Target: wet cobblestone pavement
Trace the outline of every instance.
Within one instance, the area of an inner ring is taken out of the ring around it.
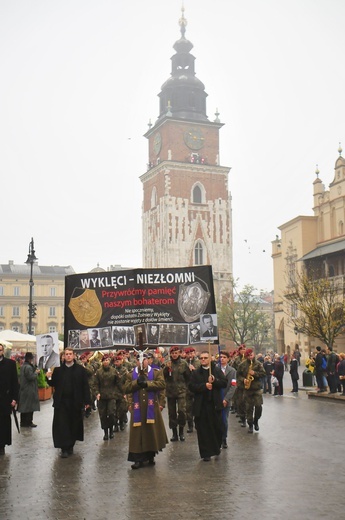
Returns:
[[[36,429],[23,429],[20,434],[13,430],[13,443],[0,460],[0,520],[30,520],[38,518],[52,520],[104,520],[113,519],[122,520],[142,518],[153,520],[237,519],[286,520],[345,519],[345,484],[343,435],[345,422],[345,403],[321,399],[308,399],[305,391],[300,391],[297,398],[290,394],[291,386],[287,373],[284,380],[286,395],[282,397],[264,396],[263,416],[260,422],[260,431],[251,435],[239,425],[235,415],[230,415],[228,449],[208,463],[200,461],[195,433],[186,434],[186,441],[171,443],[156,458],[156,465],[133,471],[127,461],[128,429],[115,434],[114,440],[104,441],[96,411],[85,422],[85,442],[76,444],[75,454],[67,459],[61,459],[52,444],[51,427],[53,413],[52,400],[41,403],[41,411],[34,414]],[[167,423],[167,410],[163,415]]]

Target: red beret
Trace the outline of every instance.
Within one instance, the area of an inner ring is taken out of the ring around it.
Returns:
[[[249,348],[248,347],[245,351],[245,357],[247,357],[251,354],[253,353],[253,349]]]
[[[175,351],[179,351],[181,349],[177,346],[171,346],[170,349],[170,353]]]

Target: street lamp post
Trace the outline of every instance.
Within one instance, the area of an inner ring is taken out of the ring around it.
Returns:
[[[36,316],[36,304],[33,304],[33,288],[34,284],[33,277],[33,268],[34,262],[38,260],[35,255],[34,244],[33,237],[29,244],[29,251],[27,259],[25,263],[30,265],[30,269],[29,292],[29,302],[28,307],[29,313],[29,317],[28,334],[32,334],[32,318]]]

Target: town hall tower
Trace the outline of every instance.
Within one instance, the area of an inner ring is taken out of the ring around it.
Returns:
[[[206,94],[204,85],[195,75],[195,58],[190,52],[194,46],[185,36],[187,22],[182,7],[182,15],[179,21],[181,36],[173,46],[176,53],[172,58],[171,76],[161,87],[158,119],[145,135],[148,140],[148,169],[140,178],[143,184],[143,205],[142,214],[143,236],[143,268],[153,268],[182,267],[196,265],[212,265],[214,281],[215,295],[218,302],[232,290],[232,238],[231,197],[228,185],[229,167],[221,166],[219,148],[219,131],[222,126],[217,113],[214,122],[209,121],[206,112]]]

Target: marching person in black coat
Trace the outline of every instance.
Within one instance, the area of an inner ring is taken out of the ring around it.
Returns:
[[[273,375],[277,378],[279,385],[275,387],[274,391],[274,395],[277,396],[277,395],[282,396],[283,394],[283,385],[284,369],[284,365],[281,360],[279,355],[277,354],[276,353],[275,357],[272,374]]]
[[[298,382],[299,378],[298,369],[298,360],[296,359],[294,353],[291,358],[290,367],[290,374],[292,382],[293,387],[291,392],[297,394],[298,392]]]
[[[209,352],[205,351],[200,354],[200,360],[201,366],[191,373],[191,380],[189,384],[189,388],[194,394],[193,412],[197,434],[200,456],[205,461],[210,461],[212,456],[219,455],[222,442],[222,416],[223,402],[221,388],[226,388],[227,384],[227,380],[223,373],[218,367],[211,363]],[[210,373],[210,362],[211,364],[211,376]]]
[[[12,409],[16,406],[18,399],[19,386],[16,365],[15,361],[4,357],[4,347],[0,342],[0,455],[5,455],[5,445],[12,445],[11,415]]]
[[[315,372],[316,380],[318,388],[317,393],[322,393],[327,391],[327,380],[325,376],[325,366],[323,369],[323,360],[325,357],[325,352],[320,348],[322,347],[318,346],[316,348],[317,353],[315,357]]]
[[[54,388],[54,397],[53,437],[54,447],[61,448],[61,457],[66,458],[73,453],[73,448],[76,440],[84,441],[83,416],[84,409],[89,408],[91,404],[90,390],[88,382],[88,377],[86,369],[81,365],[76,363],[74,359],[74,350],[67,347],[64,351],[64,363],[59,367],[55,368],[53,372],[47,371],[47,378],[48,384]]]

